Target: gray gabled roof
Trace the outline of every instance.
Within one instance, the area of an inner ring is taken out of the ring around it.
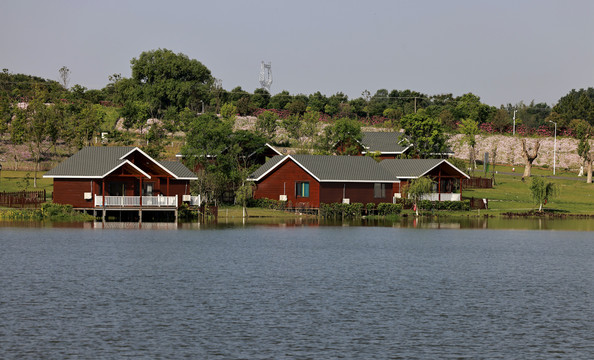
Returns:
[[[407,150],[409,146],[404,146],[404,134],[399,132],[363,132],[362,137],[361,144],[366,148],[366,152],[380,152],[386,154],[401,154]]]
[[[247,180],[258,181],[264,178],[264,177],[286,161],[293,161],[299,166],[320,182],[398,182],[398,180],[387,171],[380,166],[374,159],[364,156],[336,156],[314,155],[290,155],[284,156],[276,155],[252,174]]]
[[[183,164],[178,161],[158,161],[162,166],[168,169],[171,173],[175,174],[176,178],[183,180],[197,180],[197,176]]]
[[[443,163],[445,163],[455,171],[459,173],[464,177],[469,178],[469,176],[444,159],[386,159],[379,163],[382,167],[391,173],[395,177],[401,179],[411,179],[418,178],[425,175],[435,168]]]
[[[127,164],[134,168],[140,173],[150,178],[148,174],[125,158],[127,155],[135,151],[138,151],[177,179],[190,180],[198,179],[195,175],[181,163],[175,164],[169,164],[175,162],[159,162],[153,159],[137,147],[129,147],[116,146],[112,147],[87,147],[82,149],[46,173],[43,177],[46,178],[103,178],[122,166]]]

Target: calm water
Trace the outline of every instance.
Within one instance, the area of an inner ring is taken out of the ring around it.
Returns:
[[[156,230],[157,226],[150,230],[43,228],[0,228],[0,358],[105,358],[284,359],[384,358],[401,359],[485,358],[492,359],[594,359],[594,238],[592,233],[571,231],[444,230],[379,227],[265,227],[189,230]]]

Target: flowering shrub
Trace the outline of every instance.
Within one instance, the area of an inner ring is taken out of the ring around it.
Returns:
[[[288,110],[268,109],[258,108],[260,109],[255,110],[253,114],[252,115],[257,117],[266,111],[274,113],[278,118],[279,119],[284,119],[288,118],[291,114]]]

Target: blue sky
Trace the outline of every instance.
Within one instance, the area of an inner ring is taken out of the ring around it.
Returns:
[[[594,0],[409,1],[368,0],[232,1],[224,0],[214,1],[58,0],[54,1],[4,0],[0,4],[0,68],[7,68],[13,73],[25,73],[58,80],[58,69],[64,65],[71,69],[71,85],[79,84],[91,89],[100,89],[108,83],[108,76],[115,73],[130,77],[130,60],[146,50],[166,48],[198,60],[209,68],[228,91],[239,85],[245,90],[252,91],[259,86],[258,78],[261,61],[271,62],[274,81],[271,90],[273,94],[286,90],[293,94],[310,94],[318,90],[329,96],[341,90],[351,98],[359,97],[366,88],[373,94],[378,89],[412,89],[428,94],[453,93],[455,97],[471,91],[490,105],[535,101],[553,104],[570,90],[594,86]]]

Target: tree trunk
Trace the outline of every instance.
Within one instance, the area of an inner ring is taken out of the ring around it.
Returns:
[[[586,161],[587,176],[587,180],[586,183],[591,184],[592,182],[592,159],[590,158],[589,157]]]
[[[474,172],[476,165],[475,153],[475,149],[474,146],[470,146],[469,152],[470,168],[473,176],[474,176]]]
[[[531,169],[533,161],[538,157],[538,151],[540,147],[540,140],[537,140],[534,146],[534,149],[532,153],[530,153],[531,148],[527,147],[526,143],[526,139],[522,139],[522,152],[525,159],[525,169],[522,178],[531,177]]]

